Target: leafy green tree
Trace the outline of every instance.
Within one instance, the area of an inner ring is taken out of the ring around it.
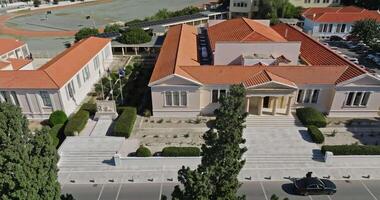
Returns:
[[[148,42],[151,40],[151,36],[141,28],[131,28],[122,34],[122,36],[118,38],[118,41],[125,44],[139,44]]]
[[[47,129],[36,131],[33,135],[28,129],[28,121],[22,114],[20,108],[14,106],[6,103],[0,103],[0,191],[0,199],[28,199],[32,200],[45,199],[59,199],[60,191],[60,187],[57,178],[57,166],[58,156]]]
[[[96,36],[98,33],[99,35],[99,33],[98,29],[94,28],[90,28],[86,27],[87,28],[83,28],[78,31],[75,35],[75,41],[77,42],[83,39],[84,39],[88,38],[92,36]]]
[[[354,23],[353,28],[352,26],[351,34],[356,37],[363,41],[364,43],[369,44],[370,44],[378,39],[380,39],[380,23],[378,22],[374,19],[364,19],[366,20],[361,20]]]
[[[213,127],[203,135],[205,143],[202,147],[202,160],[197,169],[193,170],[183,167],[178,171],[178,181],[185,187],[182,189],[177,185],[172,195],[173,199],[209,199],[213,200],[220,199],[227,199],[234,200],[245,199],[245,196],[238,196],[237,192],[241,184],[239,182],[237,177],[245,162],[241,157],[246,150],[246,148],[239,147],[246,142],[242,137],[244,126],[243,124],[247,115],[243,111],[245,95],[245,88],[241,85],[232,85],[228,96],[222,96],[220,99],[220,108],[215,111],[216,118],[214,127]]]
[[[34,7],[39,7],[41,5],[41,1],[39,0],[33,0],[33,3]]]
[[[121,26],[122,25],[116,24],[110,24],[112,25],[107,25],[104,30],[105,33],[107,33],[120,32]]]
[[[341,3],[346,6],[350,6],[352,5],[356,6],[361,7],[372,10],[376,10],[380,9],[380,0],[342,0]]]
[[[264,19],[271,19],[272,22],[279,22],[278,18],[298,18],[302,12],[302,8],[300,7],[296,7],[287,0],[261,0],[259,3],[259,8],[257,16],[257,18]]]

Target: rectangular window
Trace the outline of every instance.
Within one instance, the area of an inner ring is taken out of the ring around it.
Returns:
[[[314,90],[313,93],[311,103],[317,103],[320,91],[321,90]]]
[[[309,89],[307,90],[306,91],[305,98],[304,99],[304,103],[309,103],[311,98],[312,91],[313,90]]]
[[[304,90],[299,90],[298,92],[297,99],[297,103],[302,103],[303,98]]]
[[[80,76],[78,73],[76,77],[78,84],[78,88],[81,88],[81,83]]]
[[[339,32],[344,33],[346,30],[346,24],[342,24],[341,29],[341,31]]]
[[[42,99],[43,103],[43,105],[47,107],[51,107],[52,105],[51,99],[49,93],[46,91],[40,91],[40,95]]]
[[[89,66],[87,65],[82,71],[84,82],[88,80],[90,76]]]
[[[333,24],[329,24],[328,32],[331,33],[332,31]]]
[[[219,93],[219,98],[223,97],[221,96],[226,96],[226,90],[223,89],[219,91],[220,95]]]
[[[6,102],[5,96],[5,92],[4,91],[0,91],[0,102]]]
[[[18,98],[15,91],[11,91],[12,101],[13,99],[13,104],[19,106],[20,105],[18,99]]]
[[[342,25],[341,24],[337,24],[336,31],[338,33],[340,33],[341,27]]]
[[[179,98],[179,92],[177,91],[175,91],[171,94],[173,94],[173,105],[175,106],[179,106],[180,101]]]
[[[217,103],[218,101],[218,90],[212,90],[212,103]]]
[[[354,96],[355,92],[350,92],[347,97],[346,101],[346,105],[349,106],[353,105],[352,104],[352,103]]]
[[[183,106],[187,106],[187,92],[183,91],[181,93],[181,105]]]
[[[96,72],[99,68],[99,56],[96,56],[94,60],[94,66]]]
[[[368,103],[369,98],[370,96],[370,92],[365,92],[363,97],[361,103],[362,106],[366,106]]]
[[[165,94],[165,105],[168,106],[172,106],[172,95],[171,91],[166,91]]]
[[[357,92],[354,100],[353,105],[358,106],[360,105],[361,99],[361,98],[363,94],[362,92]]]
[[[2,101],[9,103],[13,103],[12,102],[9,92],[5,91],[1,91],[1,97]]]
[[[319,24],[319,32],[323,32],[323,24]]]
[[[68,85],[67,85],[69,96],[70,97],[74,97],[75,91],[74,85],[72,81],[71,82],[70,81]]]

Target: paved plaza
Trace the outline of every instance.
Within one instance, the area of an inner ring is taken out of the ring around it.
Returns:
[[[282,199],[287,197],[290,200],[380,200],[380,181],[333,181],[337,186],[337,193],[331,196],[324,195],[316,196],[302,196],[296,195],[293,187],[290,181],[259,181],[255,182],[244,182],[240,190],[240,194],[245,194],[247,200],[269,200],[274,193]],[[62,185],[62,194],[71,193],[77,200],[133,200],[160,200],[161,195],[166,195],[170,199],[175,183],[129,183],[125,184],[80,184]]]

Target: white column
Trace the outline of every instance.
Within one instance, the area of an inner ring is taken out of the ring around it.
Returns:
[[[247,97],[246,106],[246,112],[249,113],[250,99],[251,98]]]
[[[124,47],[121,47],[122,51],[122,55],[125,55]]]
[[[274,97],[274,99],[272,111],[272,115],[276,115],[277,109],[277,104],[278,98],[276,97]]]
[[[259,97],[258,108],[258,115],[262,115],[263,101],[263,97]]]
[[[291,109],[293,96],[289,96],[288,99],[286,111],[286,115],[290,115],[291,113]]]

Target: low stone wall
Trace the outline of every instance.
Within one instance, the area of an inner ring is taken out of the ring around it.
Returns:
[[[116,167],[121,167],[131,169],[156,169],[158,170],[163,169],[161,170],[167,169],[165,170],[172,169],[179,169],[183,166],[187,166],[193,169],[197,167],[201,162],[201,157],[124,157],[119,154],[115,154],[114,159],[114,160]]]
[[[327,151],[325,154],[325,163],[328,165],[333,165],[339,163],[339,164],[346,163],[348,167],[349,166],[354,167],[358,167],[363,165],[370,166],[379,166],[380,162],[380,155],[335,155],[331,152]]]

